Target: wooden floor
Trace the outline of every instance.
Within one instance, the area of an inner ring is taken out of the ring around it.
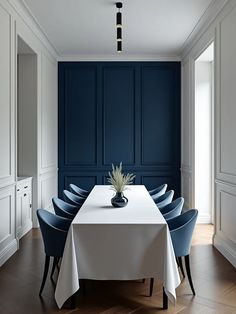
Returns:
[[[85,296],[78,292],[76,309],[70,310],[70,304],[66,304],[62,310],[58,310],[54,298],[54,293],[55,283],[48,278],[41,300],[38,296],[38,293],[41,282],[44,263],[44,256],[42,243],[40,233],[36,230],[30,232],[21,240],[20,249],[9,261],[0,268],[0,314],[36,314],[47,313],[52,314],[59,313],[63,314],[67,313],[100,314],[130,314],[177,313],[186,314],[201,313],[206,314],[211,313],[228,314],[232,313],[236,314],[236,271],[211,244],[213,230],[212,226],[198,225],[195,231],[191,254],[191,258],[192,274],[196,292],[196,296],[191,295],[191,291],[186,278],[181,284],[177,290],[177,302],[175,306],[170,304],[167,311],[162,310],[162,287],[160,282],[155,281],[154,293],[152,297],[148,297],[149,283],[148,279],[144,284],[137,281],[109,282],[86,281],[87,290]]]

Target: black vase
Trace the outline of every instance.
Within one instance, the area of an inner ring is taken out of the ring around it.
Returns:
[[[124,196],[122,192],[117,192],[115,196],[111,199],[111,204],[115,207],[125,207],[128,203],[128,199]]]

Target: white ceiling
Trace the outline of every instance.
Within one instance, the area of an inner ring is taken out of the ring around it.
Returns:
[[[90,56],[117,55],[116,50],[116,35],[115,20],[116,10],[115,1],[109,0],[22,0],[61,57],[72,56]],[[214,0],[124,0],[122,12],[123,14],[123,50],[122,55],[155,56],[153,55],[166,56],[178,56],[183,45],[206,10]]]

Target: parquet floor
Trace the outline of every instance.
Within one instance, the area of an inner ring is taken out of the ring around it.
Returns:
[[[62,310],[57,309],[54,299],[54,289],[55,283],[50,280],[47,280],[42,299],[38,298],[38,293],[42,277],[44,258],[43,248],[40,234],[38,230],[34,230],[28,233],[21,241],[20,245],[21,249],[5,264],[0,269],[0,314],[54,314],[58,313],[65,314],[129,314],[133,313],[138,314],[170,313],[189,314],[236,314],[236,270],[217,250],[212,247],[211,242],[213,230],[212,226],[208,225],[197,225],[195,232],[192,247],[191,258],[192,274],[195,286],[196,296],[191,295],[191,291],[186,278],[181,284],[177,290],[177,302],[175,306],[170,304],[167,311],[162,310],[162,287],[160,282],[155,281],[154,293],[152,297],[148,297],[149,283],[148,279],[144,284],[137,281],[109,282],[86,281],[86,294],[78,293],[77,300],[77,307],[73,310],[70,309],[70,304],[66,304]]]

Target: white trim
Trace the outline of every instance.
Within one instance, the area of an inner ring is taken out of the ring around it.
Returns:
[[[236,248],[232,248],[226,240],[221,237],[216,234],[215,234],[213,238],[213,243],[214,245],[225,258],[236,268]]]
[[[183,60],[197,42],[217,16],[229,0],[216,0],[211,2],[209,6],[201,17],[200,19],[188,37],[185,41],[181,49],[180,48],[180,53],[182,57]]]
[[[76,55],[63,55],[59,56],[58,61],[181,61],[181,57],[178,55],[167,55],[169,54],[163,55],[150,55],[152,54],[136,55],[121,54],[113,55],[83,55],[78,54]]]
[[[199,214],[197,221],[197,224],[211,224],[212,222],[212,217],[209,215],[203,215]]]
[[[37,21],[32,13],[26,4],[24,0],[7,0],[8,2],[15,11],[21,18],[33,33],[38,39],[53,56],[57,59],[59,54],[56,48],[48,38],[46,34],[40,25]]]
[[[18,244],[16,239],[14,239],[1,251],[0,252],[0,267],[16,252],[18,248]]]

